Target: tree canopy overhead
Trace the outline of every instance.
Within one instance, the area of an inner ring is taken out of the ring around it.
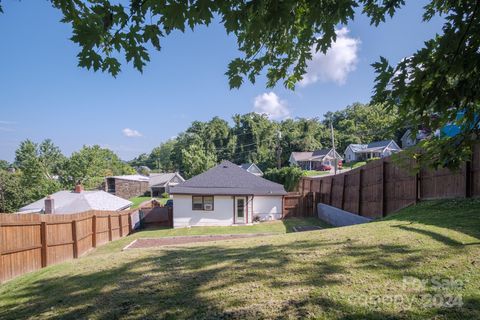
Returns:
[[[63,15],[62,22],[70,24],[73,30],[71,40],[80,46],[79,58],[79,66],[108,72],[115,76],[120,72],[122,57],[141,72],[150,58],[148,46],[160,50],[162,45],[161,40],[175,31],[183,32],[188,28],[193,30],[200,25],[208,25],[218,20],[229,34],[233,34],[237,40],[238,48],[242,55],[229,64],[227,73],[231,88],[239,87],[245,79],[253,82],[262,71],[266,70],[269,88],[273,86],[279,81],[283,81],[284,85],[292,89],[306,71],[306,63],[312,56],[312,50],[326,52],[336,38],[335,28],[352,20],[358,7],[362,8],[361,12],[369,17],[372,24],[376,25],[385,20],[386,15],[391,15],[404,4],[404,0],[379,1],[375,0],[337,0],[333,1],[291,0],[282,1],[272,0],[257,0],[253,1],[237,0],[175,0],[132,0],[126,1],[104,0],[50,0],[53,6],[61,11]]]
[[[113,0],[49,0],[63,15],[62,21],[71,25],[73,33],[71,40],[80,46],[79,66],[111,73],[114,77],[119,73],[123,58],[141,72],[150,58],[148,47],[161,50],[161,40],[176,31],[183,31],[220,20],[227,33],[235,35],[241,55],[229,63],[226,73],[231,88],[239,88],[245,80],[254,83],[258,76],[265,72],[267,77],[267,87],[274,87],[279,81],[292,90],[306,72],[307,63],[315,52],[326,52],[336,38],[335,30],[341,25],[347,25],[357,15],[366,15],[372,25],[379,26],[388,16],[393,17],[398,9],[405,5],[405,0],[286,0],[282,1],[272,0],[132,0],[120,2]],[[428,159],[433,166],[456,166],[469,155],[468,148],[479,139],[480,87],[480,5],[478,0],[430,0],[424,9],[423,19],[426,23],[436,15],[444,15],[443,33],[426,42],[424,47],[398,63],[391,64],[384,58],[373,64],[377,74],[373,100],[392,108],[398,108],[402,125],[408,124],[414,129],[422,127],[434,132],[449,123],[457,124],[461,130],[456,137],[429,140],[423,144]]]

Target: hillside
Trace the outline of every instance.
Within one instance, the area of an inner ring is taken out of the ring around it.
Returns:
[[[176,235],[168,230],[139,233],[107,245],[80,259],[54,266],[20,277],[0,286],[0,319],[41,318],[89,318],[96,319],[171,318],[218,318],[253,319],[264,318],[287,319],[307,318],[326,319],[401,319],[405,318],[468,319],[480,319],[480,200],[429,201],[403,210],[385,220],[363,225],[300,233],[289,233],[265,237],[207,243],[162,249],[139,249],[124,251],[119,250],[134,238]],[[457,307],[445,307],[449,301]]]

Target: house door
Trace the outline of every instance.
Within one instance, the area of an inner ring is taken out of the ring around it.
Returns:
[[[236,197],[235,200],[235,222],[238,223],[246,223],[246,197]]]

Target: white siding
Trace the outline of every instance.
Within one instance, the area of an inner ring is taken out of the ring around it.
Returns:
[[[291,154],[289,158],[289,160],[290,166],[294,166],[298,165],[297,161],[295,160],[293,154]]]
[[[261,220],[274,220],[281,219],[283,206],[282,196],[255,196],[253,200],[253,216],[259,216]]]
[[[352,150],[350,147],[348,147],[345,152],[345,161],[348,162],[356,161],[357,159],[356,155]]]
[[[234,224],[234,201],[232,196],[214,196],[214,210],[210,211],[192,210],[192,195],[173,195],[174,207],[173,213],[174,227],[201,226],[228,226]],[[248,219],[247,223],[252,223],[253,217],[258,215],[261,220],[272,220],[281,219],[283,206],[282,196],[257,196],[253,197],[249,196],[247,204],[246,213]]]
[[[192,195],[173,195],[174,209],[173,211],[174,227],[199,226],[228,226],[233,224],[233,200],[232,196],[214,196],[214,210],[210,211],[192,210]]]

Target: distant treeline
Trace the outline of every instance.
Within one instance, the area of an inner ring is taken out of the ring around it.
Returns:
[[[249,162],[255,163],[264,171],[276,167],[279,159],[282,166],[287,165],[290,154],[294,151],[312,151],[318,149],[331,147],[330,122],[333,124],[337,148],[341,154],[349,143],[364,143],[377,140],[398,138],[400,132],[394,130],[397,118],[395,112],[387,112],[379,105],[365,105],[357,103],[342,110],[325,114],[323,120],[302,118],[288,119],[278,122],[269,120],[267,116],[254,113],[233,116],[233,125],[222,119],[215,117],[206,122],[194,121],[189,128],[175,138],[162,143],[148,154],[142,154],[127,163],[123,161],[111,150],[97,146],[85,146],[67,158],[49,138],[39,144],[29,140],[22,141],[16,151],[14,164],[0,160],[0,212],[12,212],[24,205],[62,189],[71,189],[77,181],[81,181],[87,189],[100,188],[105,176],[113,175],[134,174],[144,166],[157,171],[169,172],[178,171],[188,178],[205,171],[220,161],[226,159],[238,164]],[[282,177],[283,172],[272,172],[268,176],[275,180],[289,181],[290,177]]]
[[[388,139],[398,139],[400,132],[395,130],[397,117],[395,112],[386,112],[381,105],[368,105],[356,103],[340,111],[326,113],[321,121],[317,118],[309,119],[304,118],[288,119],[278,122],[269,120],[267,116],[254,113],[232,116],[233,123],[231,127],[226,120],[215,117],[206,122],[194,121],[188,129],[181,133],[175,138],[167,141],[154,148],[149,154],[143,153],[128,163],[135,167],[146,166],[154,170],[167,171],[179,171],[188,178],[206,170],[222,160],[226,159],[238,164],[248,162],[256,163],[263,170],[277,166],[278,155],[282,166],[287,165],[290,154],[294,151],[309,151],[332,147],[330,129],[330,121],[333,125],[337,149],[341,155],[349,143],[367,143],[373,141]]]
[[[100,188],[105,176],[112,175],[133,174],[137,171],[122,160],[112,151],[98,146],[86,146],[74,153],[69,157],[64,156],[60,150],[51,140],[47,139],[39,144],[28,140],[22,141],[16,151],[15,161],[11,164],[5,161],[0,161],[0,212],[15,212],[22,206],[37,200],[62,189],[72,189],[76,182],[81,181],[87,189]]]

